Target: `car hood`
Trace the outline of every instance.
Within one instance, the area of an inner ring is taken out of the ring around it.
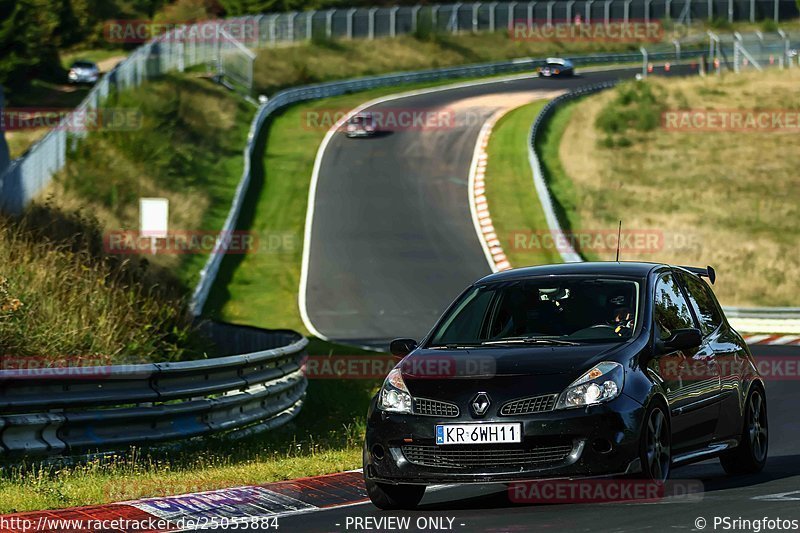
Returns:
[[[472,394],[476,391],[494,391],[500,395],[513,397],[560,392],[596,363],[609,359],[623,349],[628,343],[590,344],[575,346],[536,346],[494,347],[452,350],[432,350],[420,349],[407,356],[400,364],[404,380],[412,396],[418,396],[445,399],[459,397],[464,393]]]

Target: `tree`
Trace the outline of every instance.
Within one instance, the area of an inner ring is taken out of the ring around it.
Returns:
[[[59,41],[57,30],[59,25],[58,12],[54,9],[56,2],[52,0],[0,0],[0,56],[0,83],[13,90],[27,86],[31,79],[38,76],[55,80],[61,73],[58,51]]]

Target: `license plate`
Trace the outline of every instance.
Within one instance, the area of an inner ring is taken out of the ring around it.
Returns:
[[[512,443],[522,442],[522,423],[487,423],[485,424],[445,424],[436,426],[436,445],[471,444]]]

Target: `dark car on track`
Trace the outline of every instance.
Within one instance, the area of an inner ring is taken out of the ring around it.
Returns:
[[[474,283],[461,294],[419,344],[409,338],[392,341],[391,352],[402,359],[390,373],[369,407],[363,461],[367,491],[373,503],[381,508],[414,508],[420,501],[428,484],[511,482],[546,478],[637,477],[658,482],[666,480],[673,467],[717,456],[728,473],[753,473],[762,470],[767,456],[766,388],[744,339],[730,326],[705,277],[713,284],[714,269],[627,262],[590,262],[523,268],[492,274]]]
[[[574,76],[575,72],[574,66],[571,61],[566,59],[554,57],[545,59],[545,65],[538,69],[539,76],[544,77],[567,77]]]

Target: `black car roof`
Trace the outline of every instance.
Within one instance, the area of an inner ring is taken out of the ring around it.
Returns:
[[[668,267],[664,264],[644,262],[610,262],[588,262],[553,264],[518,268],[490,274],[479,280],[478,283],[484,282],[503,281],[528,278],[539,276],[580,275],[609,275],[639,277],[644,278],[653,270],[659,267]]]

